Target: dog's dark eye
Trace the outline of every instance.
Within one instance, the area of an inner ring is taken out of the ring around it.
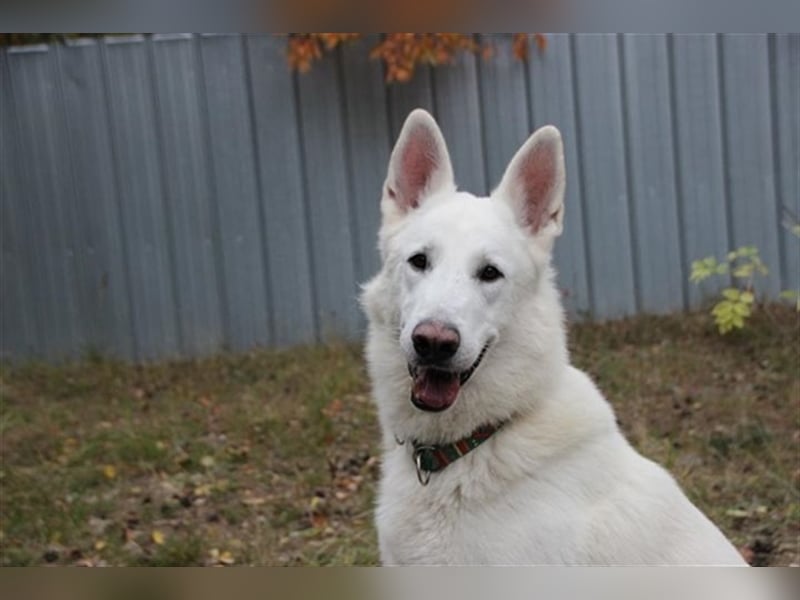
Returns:
[[[487,265],[480,270],[478,274],[478,278],[483,282],[492,282],[498,279],[503,277],[502,271],[491,265]]]
[[[423,253],[417,253],[409,258],[408,261],[414,268],[420,271],[424,271],[428,265],[428,261],[427,256]]]

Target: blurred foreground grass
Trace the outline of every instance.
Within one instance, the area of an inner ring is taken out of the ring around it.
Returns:
[[[0,564],[167,565],[370,565],[379,561],[371,513],[379,467],[379,435],[361,357],[357,346],[333,345],[140,366],[97,360],[62,366],[3,366],[0,372]],[[719,525],[754,565],[799,563],[800,503],[800,323],[791,309],[772,307],[756,316],[747,330],[720,338],[707,315],[644,317],[610,323],[576,325],[570,331],[573,362],[590,372],[616,408],[620,424],[640,451],[668,467],[691,497]]]

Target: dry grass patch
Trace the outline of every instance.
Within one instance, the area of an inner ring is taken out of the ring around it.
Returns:
[[[56,367],[42,365],[4,366],[0,372],[0,493],[0,564],[188,565],[237,564],[275,565],[376,564],[378,559],[371,511],[378,472],[378,430],[358,347],[328,346],[140,366],[97,360]],[[571,344],[574,361],[593,375],[616,408],[623,429],[641,452],[669,467],[689,494],[724,530],[754,564],[798,563],[799,499],[800,385],[797,314],[776,306],[755,318],[750,329],[721,338],[705,315],[650,317],[572,328]]]

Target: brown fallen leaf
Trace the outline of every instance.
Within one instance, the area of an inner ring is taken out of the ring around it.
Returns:
[[[321,412],[327,417],[332,418],[341,413],[343,408],[343,404],[340,399],[336,398],[333,401],[329,403],[327,407],[323,408]]]
[[[328,523],[328,519],[325,515],[317,513],[311,513],[310,518],[311,522],[314,528],[321,530],[327,527]]]
[[[266,498],[253,496],[249,496],[242,499],[241,501],[244,505],[249,506],[258,506],[262,505],[266,503]]]

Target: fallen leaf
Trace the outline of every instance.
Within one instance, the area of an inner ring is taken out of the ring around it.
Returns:
[[[153,530],[151,534],[151,538],[154,543],[158,545],[163,545],[165,541],[165,537],[163,533],[159,530]]]
[[[326,408],[322,409],[322,413],[326,416],[330,418],[334,417],[342,411],[343,405],[340,399],[337,398],[330,402]]]
[[[206,468],[210,468],[214,466],[215,462],[214,458],[212,456],[206,455],[201,458],[200,462],[202,466]]]
[[[727,509],[725,515],[735,518],[745,518],[749,516],[749,512],[744,510],[738,509]]]
[[[232,565],[235,561],[233,556],[230,551],[224,551],[219,554],[218,559],[221,564],[226,565]]]
[[[106,546],[107,544],[105,540],[97,540],[94,544],[94,546],[95,550],[99,551],[103,550]]]
[[[141,546],[133,540],[129,540],[123,545],[123,549],[128,553],[134,556],[141,556],[143,553]]]
[[[111,520],[99,518],[94,516],[90,516],[88,520],[88,526],[90,531],[93,536],[99,536],[103,534],[112,522]]]
[[[90,558],[82,558],[73,563],[74,566],[79,567],[95,567],[96,565],[95,561]]]
[[[103,473],[106,478],[110,480],[114,479],[117,475],[117,469],[112,465],[105,465],[103,468]]]
[[[316,513],[312,513],[310,519],[312,524],[315,529],[324,529],[328,524],[328,518],[324,515]]]
[[[197,497],[205,497],[210,495],[212,490],[212,484],[202,484],[194,488],[193,494]]]
[[[249,506],[260,506],[266,502],[266,498],[260,497],[249,496],[242,499],[242,504]]]

